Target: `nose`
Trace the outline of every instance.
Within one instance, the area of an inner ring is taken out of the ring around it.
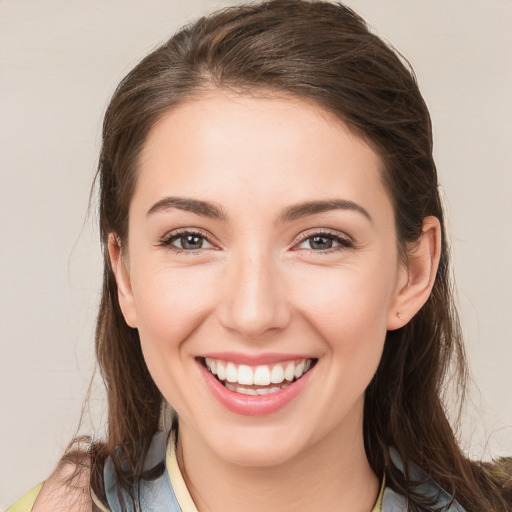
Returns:
[[[228,271],[222,284],[224,291],[224,299],[220,308],[220,320],[225,328],[236,331],[240,335],[248,339],[254,339],[270,332],[284,329],[289,323],[291,316],[290,306],[287,299],[285,284],[277,263],[271,257],[260,252],[256,254],[246,254],[240,255],[230,262]]]

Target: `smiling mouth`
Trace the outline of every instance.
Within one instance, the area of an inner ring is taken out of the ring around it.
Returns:
[[[201,358],[201,363],[221,384],[229,390],[238,393],[246,395],[266,395],[278,392],[294,383],[306,374],[316,363],[318,359],[300,359],[267,365],[250,366],[211,358]]]

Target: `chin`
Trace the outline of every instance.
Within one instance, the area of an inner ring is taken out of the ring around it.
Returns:
[[[290,432],[281,430],[277,432],[267,428],[252,428],[236,434],[232,429],[228,435],[216,437],[214,445],[210,444],[220,457],[229,463],[246,467],[273,467],[283,465],[295,458],[307,448],[307,442],[295,436],[290,436]]]

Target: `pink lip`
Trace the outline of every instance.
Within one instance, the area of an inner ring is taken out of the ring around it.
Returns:
[[[300,354],[269,353],[265,353],[256,355],[245,354],[233,352],[213,352],[215,353],[202,354],[201,357],[214,359],[231,362],[238,364],[245,364],[250,366],[265,365],[289,361],[308,359],[311,358]]]
[[[303,389],[309,380],[312,369],[306,373],[300,378],[285,388],[277,392],[265,395],[245,395],[231,391],[223,385],[206,369],[202,363],[198,361],[199,367],[205,381],[212,393],[221,404],[233,413],[249,416],[262,416],[271,414],[277,412],[294,399]]]

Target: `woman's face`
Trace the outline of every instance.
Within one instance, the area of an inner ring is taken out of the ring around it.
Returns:
[[[395,300],[408,277],[399,260],[392,205],[381,180],[379,156],[339,120],[318,107],[298,99],[248,97],[219,91],[181,105],[165,115],[151,131],[141,159],[137,185],[130,205],[127,250],[117,271],[122,309],[129,324],[139,330],[144,357],[155,383],[180,417],[180,436],[188,436],[220,458],[242,464],[269,465],[282,463],[324,441],[344,439],[348,444],[361,439],[364,391],[376,371],[382,352],[386,331],[396,316]]]

